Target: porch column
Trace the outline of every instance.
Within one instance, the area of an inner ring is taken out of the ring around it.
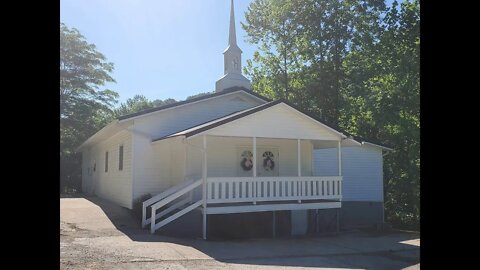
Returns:
[[[299,139],[297,139],[297,163],[298,173],[298,177],[301,177],[301,140]],[[296,181],[298,182],[296,182],[298,195],[299,194],[304,195],[304,183]],[[301,200],[298,200],[298,203],[301,203]]]
[[[191,180],[187,178],[188,170],[187,161],[188,163],[188,145],[186,141],[186,138],[183,139],[184,147],[184,177],[183,182],[185,182]],[[193,200],[193,191],[191,191],[190,190],[189,195],[190,200]]]
[[[342,162],[341,143],[342,139],[340,139],[338,143],[338,175],[341,176],[342,176]],[[336,209],[336,220],[337,224],[336,229],[336,233],[338,234],[340,230],[340,209]],[[339,182],[338,193],[341,194],[342,194],[341,190],[342,186],[342,181]]]
[[[338,176],[342,176],[342,161],[341,144],[341,139],[338,143]]]
[[[257,152],[256,141],[256,137],[253,137],[253,177],[257,177]]]
[[[189,179],[186,179],[188,171],[187,165],[188,149],[188,143],[187,145],[186,140],[185,138],[183,142],[184,144],[184,181],[186,181]]]
[[[203,203],[203,239],[206,240],[207,238],[207,212],[206,214],[207,206],[207,144],[206,135],[203,135],[203,187],[202,193]]]
[[[297,139],[297,153],[298,169],[298,175],[300,178],[301,174],[301,140],[299,139]]]
[[[256,178],[257,176],[257,154],[256,137],[253,137],[253,177]],[[256,194],[256,190],[257,182],[255,181],[252,183],[253,187],[253,195],[254,197],[253,204],[256,205],[256,200],[255,202]]]

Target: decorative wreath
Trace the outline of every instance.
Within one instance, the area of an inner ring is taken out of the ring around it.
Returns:
[[[263,166],[266,171],[274,170],[275,164],[273,160],[274,156],[272,152],[271,151],[267,151],[265,152],[264,152],[262,156],[263,156],[264,160],[263,161]]]
[[[244,171],[250,171],[252,168],[253,167],[253,163],[252,159],[253,155],[251,152],[251,151],[246,150],[241,154],[242,160],[240,164]]]

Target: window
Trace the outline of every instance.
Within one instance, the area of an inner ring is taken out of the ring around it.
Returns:
[[[105,172],[108,172],[108,152],[109,151],[105,152]]]
[[[123,149],[124,149],[123,145],[120,145],[119,148],[119,168],[118,168],[120,171],[123,170]]]

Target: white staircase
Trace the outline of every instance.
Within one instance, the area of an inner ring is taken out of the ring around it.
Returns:
[[[198,179],[184,182],[169,189],[143,202],[142,211],[142,227],[146,227],[149,223],[151,226],[151,233],[153,234],[157,230],[174,220],[202,205],[203,201],[201,200],[192,203],[192,191],[196,188],[202,185],[202,179]],[[147,219],[146,216],[149,205],[151,208],[151,217]],[[167,215],[177,210],[174,214],[167,216]],[[158,214],[157,210],[161,210]],[[172,203],[172,205],[167,205]]]

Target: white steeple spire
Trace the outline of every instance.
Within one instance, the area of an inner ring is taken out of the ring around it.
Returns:
[[[235,23],[234,8],[233,0],[231,0],[230,20],[229,35],[229,46],[237,46],[236,37]]]
[[[231,0],[230,20],[229,31],[229,41],[228,46],[224,52],[224,76],[216,82],[216,92],[219,92],[228,88],[235,87],[242,87],[246,88],[250,90],[251,86],[250,81],[242,75],[241,56],[242,52],[240,48],[238,47],[236,39],[235,21],[234,12],[234,4],[233,0]]]

